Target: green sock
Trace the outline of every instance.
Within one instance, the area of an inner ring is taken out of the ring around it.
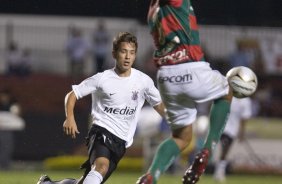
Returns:
[[[153,184],[156,184],[161,174],[168,169],[175,159],[180,153],[180,149],[179,148],[173,139],[169,138],[162,142],[162,144],[160,144],[154,157],[153,161],[149,170],[150,173],[153,177]]]
[[[209,131],[208,136],[205,143],[204,148],[207,148],[211,153],[220,139],[222,133],[225,127],[226,122],[230,111],[230,102],[226,101],[228,100],[221,99],[217,99],[219,100],[215,100],[212,106],[210,116],[210,127]]]

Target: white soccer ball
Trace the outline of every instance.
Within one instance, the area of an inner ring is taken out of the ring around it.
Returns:
[[[258,83],[256,74],[249,68],[248,67],[240,66],[239,67],[235,67],[228,71],[226,75],[226,76],[228,80],[229,84],[233,90],[233,96],[240,98],[248,97],[250,96],[256,91]]]

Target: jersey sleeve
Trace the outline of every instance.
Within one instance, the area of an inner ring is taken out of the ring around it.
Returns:
[[[98,87],[100,78],[101,78],[102,74],[103,73],[99,73],[82,81],[80,84],[76,85],[72,85],[72,90],[74,91],[74,95],[75,93],[77,99],[81,99],[81,98],[90,94],[96,91]]]
[[[152,106],[159,105],[157,104],[161,103],[161,98],[160,94],[158,90],[155,86],[153,81],[150,77],[146,76],[146,81],[147,87],[145,93],[145,98],[148,103]]]

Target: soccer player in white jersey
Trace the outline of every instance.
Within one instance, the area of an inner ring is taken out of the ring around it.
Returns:
[[[117,35],[113,42],[113,48],[112,55],[116,62],[114,68],[104,71],[84,80],[78,85],[72,85],[72,91],[67,94],[65,100],[65,105],[66,119],[63,125],[65,134],[75,138],[79,133],[73,112],[77,100],[89,95],[92,97],[92,107],[91,114],[93,118],[92,126],[89,131],[87,141],[89,158],[81,167],[86,169],[84,174],[79,180],[73,179],[66,179],[59,181],[51,181],[47,175],[41,177],[37,184],[82,184],[99,184],[105,182],[116,168],[118,163],[124,155],[125,151],[132,143],[137,124],[138,117],[145,100],[162,116],[164,116],[164,109],[159,92],[155,86],[152,79],[148,76],[140,71],[136,70],[132,66],[135,60],[138,46],[137,39],[134,35],[126,32],[122,32]]]
[[[237,137],[241,142],[244,138],[245,129],[245,125],[246,121],[252,117],[252,103],[250,98],[247,98],[239,99],[235,97],[234,96],[231,105],[230,114],[228,118],[226,126],[220,140],[221,150],[219,160],[216,164],[214,175],[215,180],[222,182],[225,180],[225,174],[227,163],[227,162],[226,158],[229,151],[233,142]]]

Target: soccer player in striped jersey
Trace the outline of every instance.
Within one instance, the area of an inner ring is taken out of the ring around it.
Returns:
[[[197,113],[196,104],[208,101],[213,101],[210,114],[210,129],[207,139],[203,148],[196,156],[195,160],[185,173],[182,180],[184,184],[193,184],[197,182],[207,166],[208,160],[215,146],[218,142],[225,126],[226,120],[230,110],[230,106],[232,99],[232,91],[225,76],[221,75],[218,71],[212,70],[209,64],[205,59],[200,43],[199,32],[195,14],[190,0],[151,0],[147,19],[149,28],[155,44],[155,51],[153,56],[155,64],[158,66],[157,81],[162,98],[167,110],[168,122],[171,128],[172,136],[164,141],[160,144],[149,169],[145,174],[138,179],[137,184],[156,184],[161,174],[166,170],[185,147],[190,143],[192,136],[192,125],[196,118]]]
[[[87,140],[88,150],[88,159],[81,167],[86,169],[84,174],[79,180],[73,179],[66,179],[59,181],[52,181],[46,174],[39,179],[38,184],[97,184],[104,183],[111,175],[124,155],[126,150],[133,142],[133,138],[137,125],[139,115],[145,100],[162,116],[164,116],[164,107],[159,92],[155,86],[153,80],[147,75],[137,69],[131,68],[136,58],[138,44],[135,36],[126,32],[122,32],[117,35],[113,42],[113,48],[112,55],[116,62],[115,67],[96,74],[82,81],[80,84],[72,86],[72,91],[67,94],[65,100],[65,107],[66,119],[63,124],[64,132],[73,138],[79,133],[74,114],[74,108],[77,100],[89,95],[92,97],[92,107],[91,111],[92,119],[92,125],[89,131]]]

